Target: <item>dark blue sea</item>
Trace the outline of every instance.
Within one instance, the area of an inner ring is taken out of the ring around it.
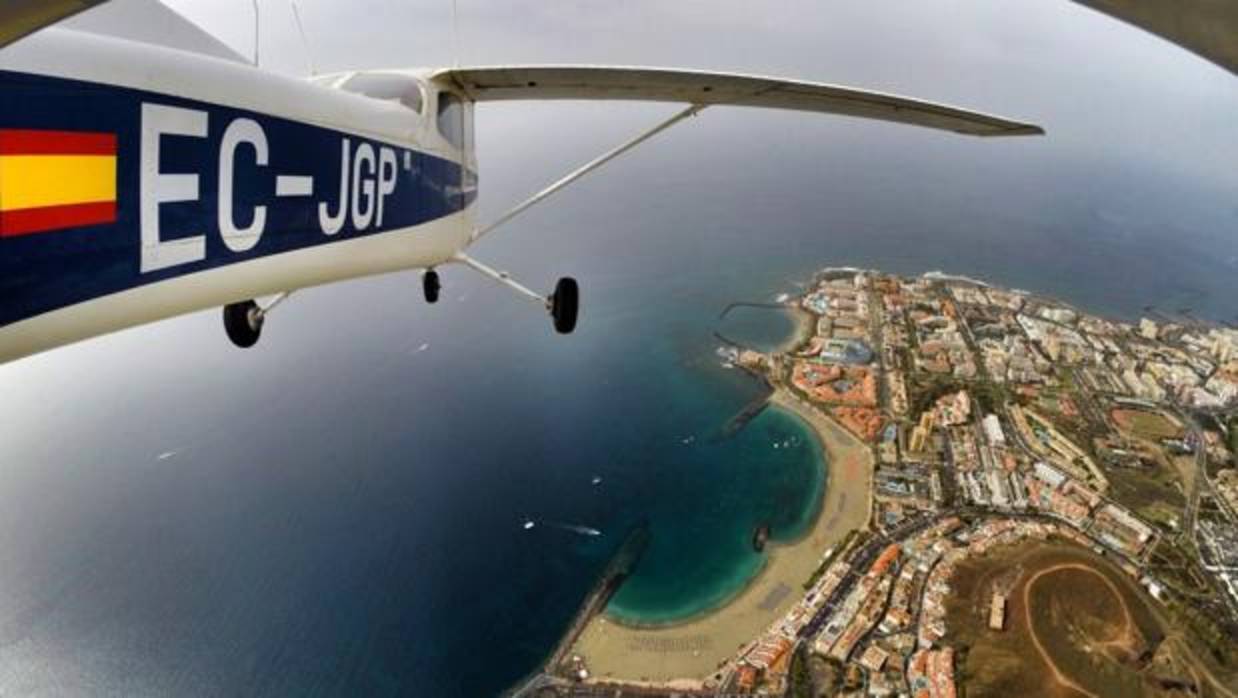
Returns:
[[[571,338],[555,336],[541,310],[459,269],[444,269],[444,300],[427,308],[412,273],[299,292],[272,317],[261,346],[246,353],[227,346],[216,312],[201,313],[0,366],[0,694],[7,696],[491,696],[532,670],[544,658],[626,532],[647,521],[653,540],[635,575],[614,599],[612,612],[632,620],[663,621],[698,612],[734,592],[761,564],[748,545],[753,525],[771,522],[776,536],[792,537],[813,515],[825,481],[818,446],[793,417],[768,410],[729,441],[713,437],[761,388],[751,377],[720,365],[714,331],[766,347],[792,330],[786,316],[752,309],[718,320],[730,301],[768,301],[826,265],[852,264],[911,274],[940,269],[1057,296],[1113,318],[1135,318],[1145,305],[1233,320],[1238,283],[1233,202],[1202,184],[1077,158],[1048,140],[995,145],[905,129],[806,128],[791,118],[746,146],[742,118],[728,111],[711,126],[668,136],[667,149],[634,156],[483,243],[475,253],[542,288],[563,272],[580,277],[585,294],[581,328]],[[483,218],[597,147],[567,139],[562,148],[535,159],[518,144],[505,143],[497,170],[483,170]]]

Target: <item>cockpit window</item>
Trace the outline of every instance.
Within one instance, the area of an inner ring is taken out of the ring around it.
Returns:
[[[449,143],[457,148],[463,148],[464,120],[464,112],[463,105],[460,99],[451,93],[443,92],[438,95],[438,107],[437,122],[438,130]]]
[[[412,77],[394,73],[358,73],[341,84],[340,89],[376,99],[397,102],[421,114],[423,106],[422,92],[419,83]]]

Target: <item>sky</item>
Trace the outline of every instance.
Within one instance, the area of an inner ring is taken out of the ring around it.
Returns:
[[[453,39],[450,1],[428,2],[301,0],[297,5],[305,30],[305,43],[298,37],[289,1],[260,2],[262,67],[292,74],[308,74],[311,63],[321,72],[372,67],[522,63],[599,63],[673,66],[776,75],[890,91],[1036,121],[1047,126],[1056,144],[1079,149],[1082,157],[1107,157],[1233,188],[1238,129],[1232,116],[1238,103],[1238,82],[1233,75],[1149,34],[1070,2],[1004,3],[959,0],[926,3],[816,2],[745,3],[701,2],[459,2]],[[168,0],[175,7],[247,56],[253,53],[253,8],[247,0]]]
[[[1047,225],[1068,225],[1065,210],[1085,210],[1122,230],[1117,235],[1183,235],[1195,254],[1213,255],[1238,267],[1238,205],[1233,194],[1238,185],[1238,78],[1182,48],[1072,2],[1010,3],[964,0],[931,3],[815,2],[574,2],[458,0],[454,33],[451,2],[301,0],[297,4],[305,31],[304,43],[297,31],[290,2],[261,2],[261,65],[293,75],[379,67],[539,63],[651,65],[775,75],[902,94],[1042,124],[1045,138],[988,141],[835,117],[740,109],[712,109],[603,170],[580,186],[628,187],[634,199],[665,195],[632,179],[643,167],[702,179],[737,193],[785,186],[823,167],[867,197],[880,190],[910,201],[922,197],[946,205],[990,212],[999,210]],[[480,220],[487,220],[558,176],[673,112],[673,105],[557,103],[488,103],[477,110],[477,136],[481,175]],[[245,0],[167,0],[170,4],[247,56],[253,54],[253,6]],[[545,206],[589,218],[570,193]]]

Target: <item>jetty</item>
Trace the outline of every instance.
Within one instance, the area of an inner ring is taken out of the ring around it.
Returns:
[[[560,641],[540,670],[520,683],[505,694],[508,698],[526,698],[538,695],[539,690],[561,685],[575,678],[570,675],[571,663],[571,650],[581,633],[592,619],[603,612],[610,599],[634,569],[647,548],[652,535],[647,522],[642,522],[629,533],[599,577],[593,588],[585,598]]]
[[[717,320],[723,320],[735,309],[744,307],[761,309],[786,310],[793,306],[787,303],[750,302],[738,301],[728,304],[720,313]]]

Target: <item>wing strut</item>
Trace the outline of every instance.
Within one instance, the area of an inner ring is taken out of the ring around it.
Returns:
[[[686,118],[696,115],[709,105],[693,104],[667,119],[569,173],[511,209],[493,222],[477,229],[471,235],[470,244],[509,221],[541,201],[613,159]]]
[[[469,256],[462,252],[454,254],[453,260],[461,263],[489,278],[512,289],[519,295],[544,306],[549,306],[548,297],[539,294],[513,279],[508,272],[497,270]]]
[[[597,157],[559,179],[508,211],[493,222],[475,230],[470,237],[470,245],[486,234],[503,225],[541,201],[617,157],[677,123],[698,113],[709,105],[694,103],[634,137]],[[541,305],[551,314],[555,330],[562,334],[571,333],[575,327],[579,310],[579,293],[577,281],[568,277],[560,278],[554,292],[547,296],[539,294],[513,279],[507,272],[495,269],[459,251],[453,256],[452,261],[462,264],[507,287],[523,297]]]

